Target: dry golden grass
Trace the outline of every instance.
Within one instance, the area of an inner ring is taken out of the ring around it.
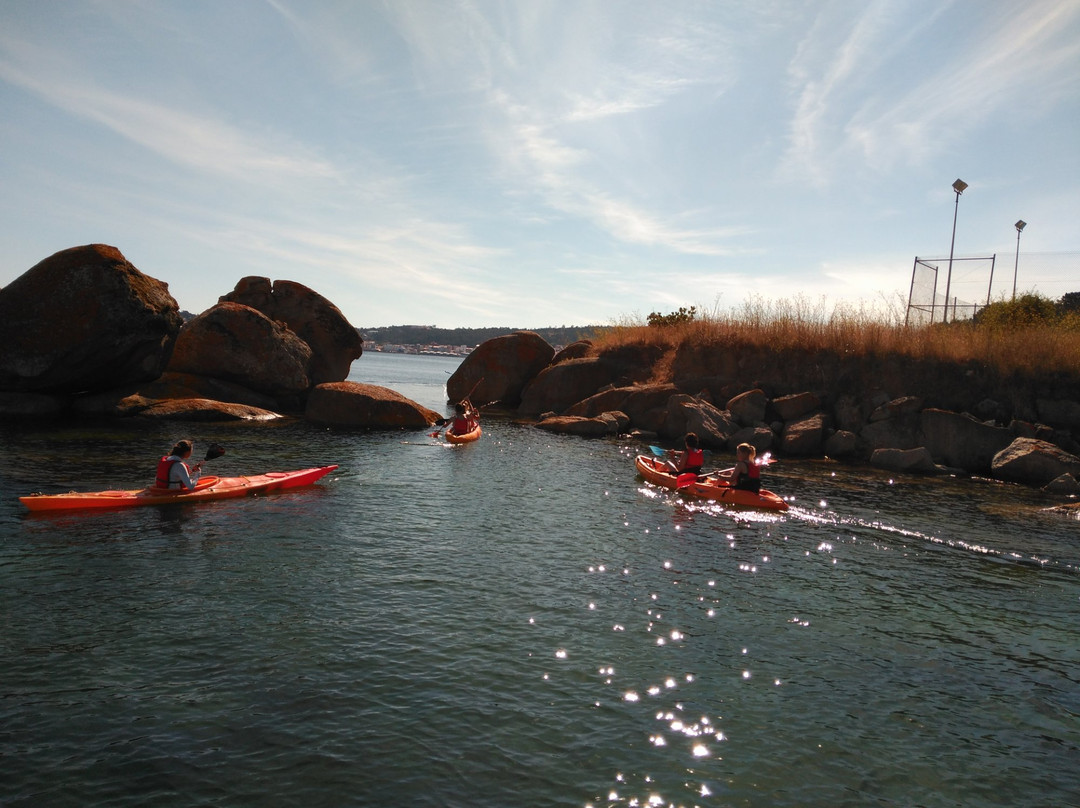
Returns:
[[[1016,327],[978,327],[968,321],[922,326],[904,326],[904,310],[885,311],[860,307],[838,306],[828,310],[824,301],[814,304],[800,297],[790,301],[752,300],[732,312],[699,314],[692,321],[657,328],[640,322],[623,322],[604,330],[594,341],[600,352],[634,344],[674,348],[686,344],[808,351],[824,351],[852,357],[882,357],[892,355],[960,363],[974,361],[998,371],[1001,376],[1064,373],[1080,376],[1080,321],[1072,317],[1059,324]]]

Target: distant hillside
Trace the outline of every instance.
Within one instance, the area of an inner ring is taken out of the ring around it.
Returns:
[[[366,343],[379,344],[465,346],[474,347],[490,339],[524,330],[534,331],[553,346],[564,346],[582,339],[592,338],[602,328],[598,326],[536,328],[526,329],[507,327],[443,329],[432,326],[410,325],[369,328],[356,328]]]

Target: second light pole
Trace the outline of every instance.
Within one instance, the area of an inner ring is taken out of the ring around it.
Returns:
[[[1016,294],[1018,262],[1020,239],[1021,233],[1026,226],[1026,222],[1022,220],[1018,220],[1014,225],[1017,232],[1016,258],[1014,265],[1014,278],[1012,298],[1014,301]]]
[[[951,278],[955,237],[959,198],[962,193],[968,186],[965,182],[958,178],[952,185],[956,195],[956,201],[954,211],[954,216],[948,268],[943,317],[943,322],[947,322],[948,318],[948,311],[950,296]]]

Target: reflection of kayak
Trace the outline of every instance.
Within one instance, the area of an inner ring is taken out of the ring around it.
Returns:
[[[116,508],[151,505],[182,504],[192,502],[241,497],[257,493],[305,486],[315,482],[337,468],[337,464],[323,467],[284,472],[271,472],[260,475],[240,477],[206,477],[200,480],[193,491],[169,490],[153,487],[135,490],[114,490],[80,493],[74,492],[52,495],[37,494],[20,497],[20,501],[32,511],[50,511],[97,508]]]
[[[724,481],[712,478],[699,478],[696,482],[679,489],[695,496],[715,501],[724,504],[774,510],[788,510],[789,504],[776,494],[765,489],[755,492],[733,488]],[[638,472],[646,481],[665,488],[677,489],[678,476],[667,471],[662,460],[644,455],[637,455],[635,462]]]
[[[457,444],[470,442],[478,440],[481,436],[482,432],[480,425],[478,423],[475,428],[469,432],[459,435],[452,430],[452,427],[446,429],[445,436],[448,442]]]

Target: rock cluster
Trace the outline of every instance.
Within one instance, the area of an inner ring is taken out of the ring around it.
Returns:
[[[345,383],[352,361],[362,356],[362,339],[335,305],[311,289],[294,282],[246,276],[214,306],[185,323],[165,284],[138,271],[114,246],[91,245],[64,250],[39,263],[0,291],[0,416],[46,416],[79,415],[160,418],[195,421],[224,420],[263,420],[306,415],[319,423],[372,428],[418,427],[433,424],[439,415],[386,389]]]
[[[897,372],[894,366],[876,378],[869,367],[852,368],[826,359],[813,364],[816,385],[807,390],[796,371],[777,372],[776,367],[791,357],[741,357],[731,350],[692,346],[681,347],[674,358],[653,347],[595,350],[587,343],[576,344],[556,355],[537,346],[538,335],[523,331],[501,339],[498,354],[479,348],[468,356],[446,385],[451,399],[478,384],[474,403],[496,402],[533,421],[542,429],[586,436],[604,436],[636,431],[677,443],[688,430],[697,433],[704,448],[732,451],[742,441],[782,455],[858,459],[884,469],[922,473],[965,473],[1042,486],[1064,493],[1077,493],[1080,470],[1080,448],[1071,431],[1080,427],[1080,387],[1065,380],[1055,387],[1022,384],[1014,380],[1002,387],[1008,399],[1000,402],[986,395],[994,380],[940,366]],[[902,392],[905,384],[917,392],[892,396],[880,383],[885,381]],[[963,386],[948,381],[958,375],[965,380],[970,399],[964,407]],[[668,367],[671,381],[656,381],[658,365]],[[516,365],[503,357],[529,355],[529,364]],[[759,378],[743,382],[750,366]],[[544,355],[552,357],[542,368],[535,370]]]

